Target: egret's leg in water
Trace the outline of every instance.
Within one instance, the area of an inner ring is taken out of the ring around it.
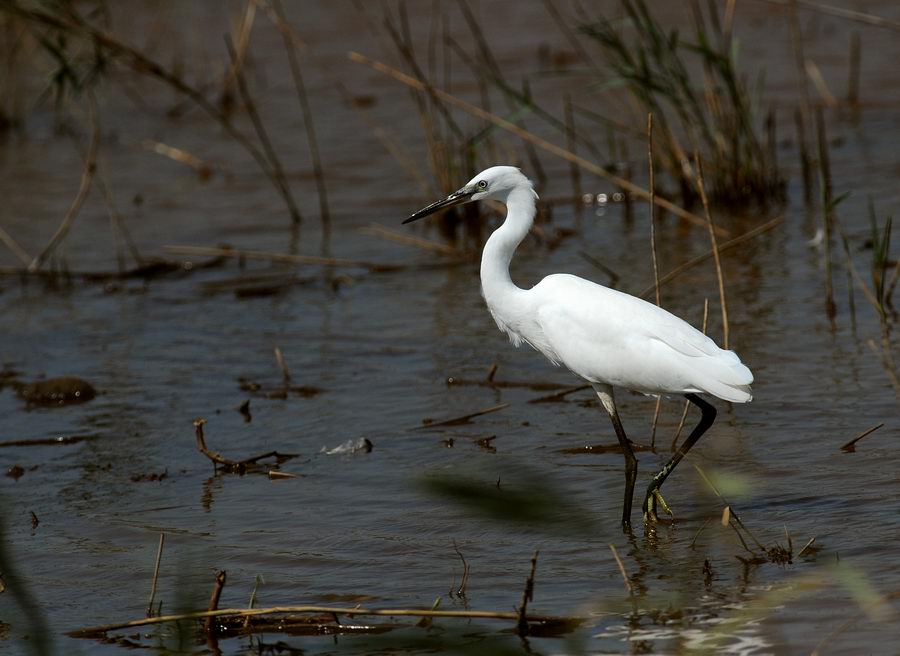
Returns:
[[[693,393],[689,393],[684,396],[701,410],[702,415],[700,420],[689,436],[678,448],[673,456],[659,472],[652,478],[643,502],[643,513],[645,521],[653,522],[657,521],[656,503],[668,514],[673,515],[660,492],[661,486],[671,472],[703,434],[712,426],[717,414],[716,408]]]
[[[637,460],[634,454],[629,440],[626,435],[617,411],[612,386],[594,383],[593,386],[603,406],[609,415],[624,455],[626,482],[623,510],[622,523],[623,529],[630,529],[630,521],[634,488],[637,474]]]

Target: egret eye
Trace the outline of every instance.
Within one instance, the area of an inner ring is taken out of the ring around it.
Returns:
[[[487,182],[484,180],[482,180],[477,183],[477,187],[482,190],[486,189],[487,187]]]

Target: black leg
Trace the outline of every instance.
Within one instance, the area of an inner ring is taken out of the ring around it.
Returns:
[[[626,435],[615,405],[612,388],[606,385],[595,384],[594,388],[609,416],[614,428],[625,459],[625,471],[626,483],[623,507],[622,525],[624,530],[630,529],[631,524],[630,520],[633,500],[633,495],[637,474],[637,460],[633,452],[631,444]]]
[[[669,475],[692,447],[707,430],[712,426],[717,414],[716,408],[692,392],[684,396],[701,410],[702,415],[700,420],[689,436],[679,447],[674,455],[666,464],[653,478],[647,490],[643,503],[643,511],[645,520],[656,521],[656,515],[655,505],[658,498],[657,494],[663,483]]]

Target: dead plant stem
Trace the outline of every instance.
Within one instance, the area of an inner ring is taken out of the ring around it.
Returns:
[[[717,276],[723,328],[723,347],[727,350],[729,346],[729,327],[723,270],[714,226],[705,189],[702,163],[699,152],[695,152],[695,160],[697,171],[697,184],[707,221]]]
[[[444,101],[461,109],[470,114],[488,121],[530,143],[567,161],[575,163],[582,168],[645,200],[649,200],[649,192],[637,185],[625,179],[610,173],[606,169],[541,138],[513,123],[480,108],[439,89],[434,89],[434,93]],[[347,56],[354,62],[365,65],[406,85],[417,89],[424,90],[422,83],[398,70],[383,63],[369,58],[357,52],[351,51]],[[695,225],[707,225],[702,218],[662,198],[656,198],[656,204]],[[728,231],[716,227],[717,234],[728,236]]]

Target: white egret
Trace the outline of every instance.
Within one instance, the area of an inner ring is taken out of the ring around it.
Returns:
[[[529,290],[520,289],[510,279],[509,267],[514,251],[533,226],[537,195],[530,180],[513,166],[494,166],[483,171],[457,191],[411,215],[404,223],[415,221],[446,207],[487,198],[505,203],[508,212],[504,223],[490,235],[483,250],[480,272],[483,296],[493,319],[516,347],[526,342],[556,365],[563,365],[592,385],[612,423],[625,458],[626,484],[622,523],[626,529],[630,524],[633,491],[638,464],[617,412],[612,388],[621,387],[651,396],[682,394],[701,411],[701,420],[665,466],[652,478],[643,502],[644,521],[657,521],[656,504],[672,514],[660,493],[661,485],[683,457],[712,424],[716,416],[715,408],[697,395],[704,393],[735,403],[750,402],[753,375],[734,352],[719,348],[712,339],[664,309],[635,297],[568,274],[550,274]]]

